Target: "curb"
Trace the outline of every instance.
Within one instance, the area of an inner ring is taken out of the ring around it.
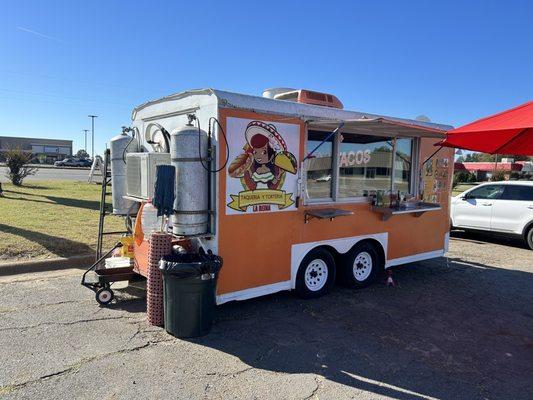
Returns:
[[[0,276],[14,275],[19,274],[37,272],[51,271],[74,268],[78,268],[80,269],[87,268],[95,261],[95,254],[76,256],[68,258],[61,258],[16,262],[0,264]]]

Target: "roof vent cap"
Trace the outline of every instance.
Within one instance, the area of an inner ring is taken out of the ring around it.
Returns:
[[[337,97],[331,94],[302,89],[280,88],[273,88],[271,89],[266,89],[263,93],[263,97],[279,100],[283,100],[328,107],[343,109],[343,105]]]

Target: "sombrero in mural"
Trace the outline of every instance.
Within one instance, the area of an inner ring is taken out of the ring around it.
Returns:
[[[263,146],[268,142],[275,152],[274,163],[276,166],[295,175],[297,162],[293,154],[287,151],[287,146],[285,141],[279,133],[274,125],[265,123],[260,121],[253,121],[248,124],[245,133],[247,143],[250,148],[255,148],[254,144],[259,143]]]
[[[265,123],[260,121],[253,121],[248,124],[245,133],[245,137],[248,144],[252,147],[252,143],[258,140],[253,140],[256,135],[260,135],[266,137],[270,145],[276,152],[287,151],[287,147],[285,142],[281,135],[277,131],[276,127],[274,125]]]

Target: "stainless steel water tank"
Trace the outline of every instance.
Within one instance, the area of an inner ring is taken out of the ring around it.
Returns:
[[[132,152],[137,152],[139,147],[137,139],[129,136],[125,133],[123,133],[114,137],[110,140],[111,176],[112,194],[113,214],[120,215],[126,215],[129,213],[135,213],[137,208],[137,203],[123,198],[127,194],[126,175],[126,167],[125,158],[127,153]]]
[[[171,142],[170,149],[172,165],[176,167],[176,194],[174,206],[173,225],[173,234],[181,236],[201,235],[207,233],[208,227],[208,166],[207,156],[208,152],[207,133],[193,126],[185,126],[174,130],[171,134]]]

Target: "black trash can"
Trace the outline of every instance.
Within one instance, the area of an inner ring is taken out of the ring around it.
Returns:
[[[168,256],[162,259],[159,267],[163,276],[164,300],[164,325],[167,332],[176,337],[187,338],[202,336],[210,332],[213,322],[216,303],[216,285],[219,271],[222,265],[222,259],[216,255],[205,254],[179,254]]]

